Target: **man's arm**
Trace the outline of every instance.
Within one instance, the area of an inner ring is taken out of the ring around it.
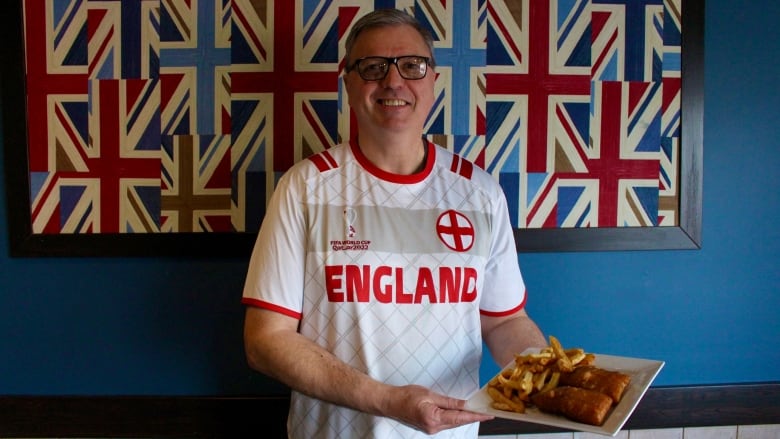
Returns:
[[[547,343],[543,333],[536,324],[527,314],[525,310],[521,310],[509,316],[497,317],[481,316],[483,338],[498,366],[502,367],[508,364],[514,359],[514,355],[518,354],[531,347],[545,347]]]
[[[249,306],[246,311],[244,334],[246,356],[250,367],[271,377],[300,392],[321,400],[344,406],[375,415],[389,417],[430,434],[469,423],[490,420],[492,416],[463,411],[465,401],[437,394],[424,387],[414,385],[392,386],[377,381],[341,361],[329,352],[297,332],[298,320],[275,312]]]
[[[250,367],[269,376],[298,391],[313,397],[378,415],[381,409],[381,395],[387,392],[387,386],[371,379],[366,375],[340,361],[333,355],[297,332],[298,320],[276,312],[250,306],[246,310],[244,334],[246,356]]]

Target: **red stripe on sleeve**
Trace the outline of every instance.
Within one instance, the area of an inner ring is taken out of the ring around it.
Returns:
[[[327,162],[318,154],[319,155],[314,155],[309,157],[308,159],[312,162],[313,162],[320,172],[322,172],[327,171],[329,167],[328,166]]]
[[[338,164],[329,151],[325,150],[321,154],[328,163],[329,164],[331,168],[337,168]]]
[[[525,306],[527,298],[527,295],[525,295],[522,302],[517,306],[511,309],[504,311],[489,311],[480,309],[480,314],[485,316],[492,317],[501,317],[511,315],[523,309]]]
[[[338,168],[338,164],[336,161],[328,151],[324,151],[307,158],[312,162],[313,162],[320,172],[324,172],[330,169]]]
[[[453,155],[453,158],[451,166],[451,172],[456,173],[467,179],[471,179],[473,172],[473,163],[457,155]]]
[[[302,313],[298,312],[263,301],[257,299],[249,298],[242,298],[241,302],[246,305],[265,309],[277,312],[284,315],[300,320],[302,317]]]
[[[452,159],[451,169],[450,169],[453,173],[457,173],[458,171],[458,166],[460,159],[460,157],[456,155],[453,155],[453,161]]]
[[[460,175],[466,178],[467,179],[471,179],[473,171],[473,163],[467,160],[463,159],[461,160]]]

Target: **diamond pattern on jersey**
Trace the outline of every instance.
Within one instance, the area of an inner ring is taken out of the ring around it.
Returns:
[[[313,198],[308,200],[312,203],[319,204],[349,206],[363,205],[393,207],[412,209],[426,209],[439,208],[444,201],[457,209],[478,211],[485,209],[491,200],[482,192],[480,188],[442,166],[438,166],[432,171],[433,175],[421,183],[415,184],[400,184],[381,180],[368,173],[353,159],[342,162],[339,168],[326,173],[317,173],[308,182],[310,194]]]

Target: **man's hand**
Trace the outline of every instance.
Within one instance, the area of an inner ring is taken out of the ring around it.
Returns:
[[[466,401],[441,395],[421,386],[413,385],[408,385],[394,388],[386,401],[388,405],[385,415],[392,417],[401,422],[429,434],[434,434],[444,430],[461,426],[466,424],[491,420],[493,416],[464,410]]]

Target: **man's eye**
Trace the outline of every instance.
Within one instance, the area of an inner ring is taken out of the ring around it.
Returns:
[[[368,63],[364,66],[364,70],[369,71],[380,71],[384,70],[384,67],[385,63],[380,62],[377,62],[373,63]]]

